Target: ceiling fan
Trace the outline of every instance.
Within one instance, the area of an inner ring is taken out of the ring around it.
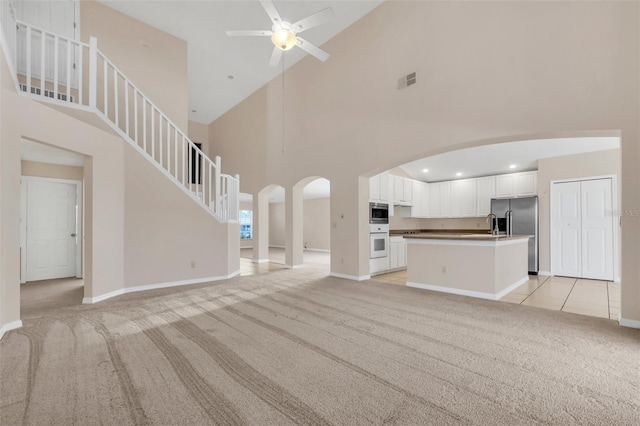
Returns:
[[[293,24],[281,18],[279,14],[271,0],[260,0],[260,2],[273,23],[272,30],[253,30],[225,31],[228,36],[270,36],[274,46],[270,61],[269,66],[273,67],[278,65],[281,59],[283,52],[297,46],[321,61],[326,61],[330,55],[316,46],[298,36],[299,33],[322,24],[328,21],[335,16],[332,8],[326,8],[316,13],[298,21]]]

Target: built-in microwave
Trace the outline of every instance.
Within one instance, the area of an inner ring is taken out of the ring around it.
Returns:
[[[389,224],[389,205],[382,203],[370,203],[370,224]]]

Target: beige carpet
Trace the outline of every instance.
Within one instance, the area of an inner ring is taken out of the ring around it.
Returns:
[[[168,425],[251,424],[257,425],[320,424],[364,425],[373,424],[572,424],[633,425],[640,419],[640,331],[618,327],[614,321],[431,292],[373,282],[356,282],[324,277],[318,271],[289,270],[232,279],[220,284],[133,294],[96,305],[50,309],[26,319],[24,328],[8,333],[0,344],[0,424],[77,425]]]

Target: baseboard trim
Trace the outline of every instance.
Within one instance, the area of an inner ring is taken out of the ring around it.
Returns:
[[[517,281],[498,293],[490,293],[459,289],[434,285],[411,282],[407,281],[406,286],[409,287],[423,289],[440,292],[466,296],[491,300],[498,300],[524,283],[528,280],[528,276]]]
[[[634,320],[624,319],[620,314],[618,321],[620,326],[628,327],[629,328],[640,329],[640,320]]]
[[[550,276],[552,275],[551,272],[547,271],[540,271],[542,270],[538,271],[538,275],[546,276]]]
[[[330,253],[330,251],[329,249],[311,248],[305,248],[304,251],[310,251],[317,252]]]
[[[125,288],[117,290],[95,297],[84,297],[82,303],[85,304],[93,304],[118,296],[125,294],[144,291],[166,288],[180,286],[190,285],[223,280],[232,278],[240,274],[240,269],[229,274],[225,275],[177,281],[145,285]]]
[[[105,300],[125,294],[125,290],[127,289],[122,288],[124,289],[120,289],[97,296],[93,297],[84,297],[82,301],[82,304],[93,304],[98,303]]]
[[[272,248],[278,248],[285,249],[285,246],[277,245],[270,245],[267,247]]]
[[[304,265],[303,264],[293,265],[289,265],[285,264],[284,267],[288,269],[300,269],[304,267]]]
[[[614,281],[616,283],[620,283],[621,281],[621,277],[619,276],[615,278]]]
[[[0,340],[3,338],[6,333],[12,330],[14,330],[22,327],[22,325],[23,325],[21,320],[17,320],[6,324],[0,328]]]
[[[371,275],[356,276],[352,275],[344,274],[335,272],[331,272],[329,275],[333,277],[345,279],[357,281],[363,281],[371,279]]]
[[[259,264],[264,263],[269,263],[269,259],[268,258],[266,259],[252,259],[252,262],[255,263]]]

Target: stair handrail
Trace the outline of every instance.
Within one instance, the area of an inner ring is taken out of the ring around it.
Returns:
[[[25,86],[17,88],[21,92],[48,102],[63,102],[67,106],[89,109],[101,116],[106,123],[145,156],[197,202],[210,212],[218,221],[239,221],[239,176],[221,175],[221,160],[218,155],[214,162],[147,96],[97,47],[97,38],[91,36],[89,43],[77,41],[15,19],[13,45],[16,83],[21,76]],[[21,30],[25,31],[24,41],[25,45],[24,59],[25,75],[19,75],[18,38]],[[34,55],[40,68],[32,69],[32,49],[41,56]],[[88,76],[84,76],[85,58],[89,61],[87,65]],[[61,68],[66,77],[59,85]],[[88,90],[85,90],[85,77],[88,81]],[[61,51],[66,60],[60,61]],[[39,78],[39,84],[32,83]],[[119,100],[119,96],[125,97],[123,101]],[[40,43],[33,44],[34,38]],[[53,54],[52,59],[45,56]],[[111,93],[109,88],[111,78]]]

